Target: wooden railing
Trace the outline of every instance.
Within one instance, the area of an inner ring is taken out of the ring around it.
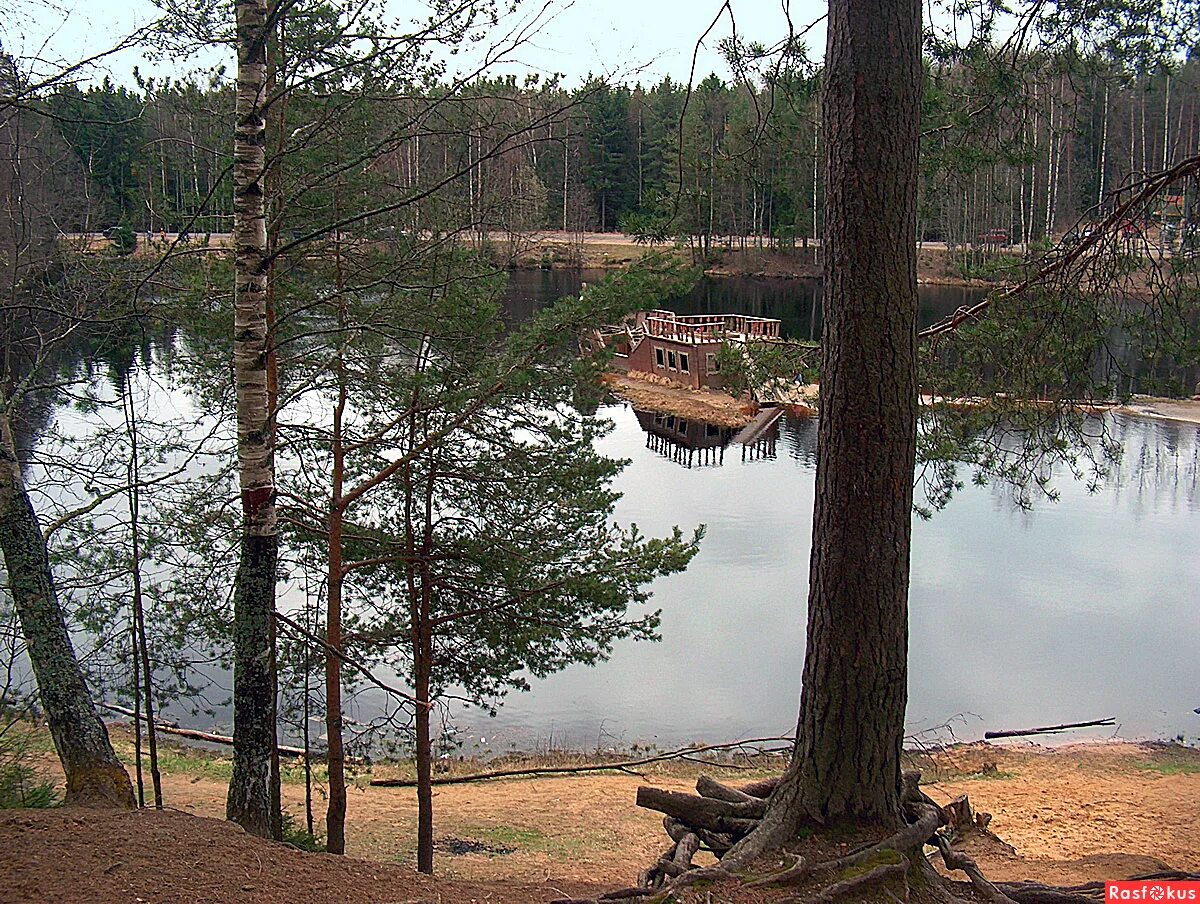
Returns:
[[[769,339],[780,338],[780,321],[775,319],[733,314],[701,315],[675,315],[668,312],[655,311],[647,314],[644,321],[647,333],[651,336],[688,343],[713,342],[728,338],[757,339]]]

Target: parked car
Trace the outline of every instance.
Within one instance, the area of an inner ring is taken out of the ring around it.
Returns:
[[[1064,236],[1063,241],[1063,245],[1069,247],[1075,246],[1092,237],[1098,229],[1098,224],[1092,223],[1080,223],[1070,229]]]
[[[124,254],[132,253],[136,245],[136,235],[130,227],[125,225],[114,225],[104,230],[103,235],[106,239],[110,240],[114,249],[118,252]]]

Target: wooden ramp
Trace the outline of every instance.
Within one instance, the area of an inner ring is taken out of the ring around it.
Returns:
[[[761,409],[751,422],[747,425],[733,438],[733,442],[749,446],[759,440],[777,421],[783,415],[783,409],[779,407],[766,407]]]

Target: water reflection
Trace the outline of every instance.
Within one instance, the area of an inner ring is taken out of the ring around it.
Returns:
[[[1177,422],[1139,418],[1112,418],[1111,434],[1120,442],[1123,450],[1111,485],[1114,498],[1122,500],[1136,518],[1160,511],[1196,511],[1200,505],[1200,427]]]
[[[1005,486],[967,484],[933,520],[914,522],[910,619],[909,730],[918,731],[968,713],[959,736],[977,738],[986,730],[1116,715],[1121,737],[1200,736],[1200,659],[1194,655],[1200,620],[1194,587],[1200,586],[1200,557],[1185,553],[1200,524],[1200,500],[1195,493],[1200,437],[1196,426],[1110,416],[1108,428],[1126,443],[1127,452],[1096,493],[1061,467],[1052,475],[1059,502],[1037,497],[1029,511],[1016,508]],[[778,733],[794,727],[803,659],[817,421],[787,418],[779,423],[778,457],[751,464],[728,454],[722,467],[685,469],[648,446],[641,416],[625,405],[605,409],[617,427],[603,442],[604,452],[633,461],[620,478],[617,518],[653,532],[705,523],[709,528],[700,553],[688,571],[657,583],[652,605],[662,609],[662,643],[620,645],[610,661],[592,668],[578,667],[534,683],[531,693],[511,697],[494,720],[462,713],[464,735],[494,750],[514,745],[654,742],[662,744]],[[1067,740],[1112,734],[1104,729],[1072,734]]]
[[[688,418],[651,411],[634,410],[637,422],[646,435],[646,448],[686,468],[721,467],[725,462],[725,450],[732,444],[739,448],[742,462],[776,459],[779,434],[778,422],[772,424],[764,431],[755,435],[746,442],[738,441],[740,430]]]
[[[684,297],[657,301],[656,306],[682,314],[709,314],[733,312],[747,315],[780,319],[782,335],[790,338],[819,340],[821,325],[820,302],[821,280],[812,278],[705,277]],[[577,296],[583,282],[592,283],[604,278],[605,270],[550,270],[546,271],[516,271],[510,274],[507,306],[511,317],[527,316],[547,301],[565,296]],[[965,287],[922,285],[919,290],[919,324],[928,326],[963,306],[981,300],[987,290]]]

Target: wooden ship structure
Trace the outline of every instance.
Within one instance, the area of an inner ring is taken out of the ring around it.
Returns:
[[[666,310],[637,311],[621,325],[597,330],[584,339],[593,349],[609,347],[614,351],[613,366],[620,370],[653,374],[683,387],[723,389],[718,354],[724,344],[738,345],[758,341],[780,341],[780,320],[737,314],[680,315]]]

